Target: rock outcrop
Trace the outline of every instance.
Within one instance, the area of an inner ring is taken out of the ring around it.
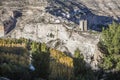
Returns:
[[[79,21],[82,19],[87,19],[88,21],[89,29],[100,31],[101,30],[101,26],[107,26],[107,25],[112,23],[113,21],[120,22],[120,7],[119,5],[120,1],[118,0],[73,0],[75,1],[71,0],[51,0],[51,4],[50,5],[47,9],[47,11],[51,14],[55,16],[61,16],[63,18],[73,22],[77,24],[79,24]]]
[[[4,21],[8,21],[12,25],[7,25],[5,26],[11,27],[15,22],[15,28],[10,29],[5,31],[8,31],[6,37],[14,38],[18,38],[22,37],[40,42],[44,42],[49,46],[70,54],[73,55],[75,50],[78,48],[85,57],[86,62],[90,64],[95,69],[98,62],[97,60],[98,60],[101,54],[100,53],[97,47],[97,44],[99,41],[100,34],[92,34],[89,32],[81,32],[79,28],[77,26],[79,25],[79,21],[83,18],[84,20],[84,18],[88,20],[88,25],[89,29],[95,30],[99,30],[98,24],[99,25],[105,25],[110,24],[113,20],[119,22],[120,18],[120,9],[119,5],[120,1],[118,0],[49,0],[47,3],[47,0],[17,0],[19,1],[13,0],[1,0],[0,5],[0,11],[3,11],[7,12],[3,14],[1,12],[0,15],[2,15],[0,22],[4,24]],[[71,12],[73,11],[74,13]]]
[[[110,16],[117,20],[119,19],[120,15],[120,7],[119,3],[120,5],[120,0],[76,0],[78,1],[82,4],[88,7],[94,14],[102,16],[108,16],[109,17]]]

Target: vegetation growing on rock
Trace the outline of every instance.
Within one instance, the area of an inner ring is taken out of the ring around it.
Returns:
[[[53,80],[58,80],[59,78],[65,80],[70,80],[74,77],[71,77],[74,75],[73,70],[73,59],[70,57],[59,51],[53,49],[49,49],[44,42],[43,44],[37,42],[21,38],[22,39],[0,39],[0,72],[0,76],[10,78],[8,79],[15,80],[38,80],[43,78],[44,79]],[[32,64],[35,68],[35,70],[30,70],[29,66]],[[32,61],[30,58],[32,57]],[[24,47],[23,45],[24,43]],[[31,54],[32,56],[30,56]]]

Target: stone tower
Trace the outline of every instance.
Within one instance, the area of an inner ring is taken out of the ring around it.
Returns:
[[[80,22],[79,27],[81,31],[87,31],[88,29],[87,25],[87,23],[88,25],[87,20],[80,20]]]
[[[88,30],[88,26],[86,25],[88,25],[87,20],[84,20],[84,31],[87,31]]]
[[[3,37],[5,34],[4,30],[4,26],[0,23],[0,37]]]
[[[84,31],[84,20],[80,20],[80,22],[79,27],[81,31]]]

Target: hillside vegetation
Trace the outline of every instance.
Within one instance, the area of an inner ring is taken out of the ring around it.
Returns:
[[[59,51],[51,48],[48,48],[44,42],[43,44],[33,41],[22,38],[20,39],[0,39],[0,77],[6,77],[12,80],[39,80],[43,79],[52,80],[73,80],[75,78],[74,74],[78,69],[76,70],[74,69],[75,65],[76,67],[77,68],[76,64],[74,64],[74,58],[71,57],[62,52]],[[35,69],[30,69],[31,65],[33,65]],[[81,70],[79,68],[79,72],[80,71],[83,69],[81,67]],[[82,65],[85,66],[85,64]]]
[[[103,57],[100,64],[100,69],[101,67],[107,77],[106,80],[119,80],[120,78],[119,76],[120,72],[120,33],[119,35],[120,31],[120,24],[116,23],[114,23],[110,25],[109,26],[108,28],[103,30],[101,37],[101,39],[98,45],[102,53],[103,53]]]
[[[100,61],[99,64],[99,69],[95,71],[96,70],[92,70],[89,66],[89,64],[84,61],[84,58],[79,49],[76,49],[74,52],[74,56],[72,57],[69,55],[62,52],[49,47],[47,47],[45,43],[41,43],[29,40],[23,38],[17,39],[0,39],[0,77],[6,77],[10,79],[11,80],[44,80],[42,79],[49,80],[98,80],[102,79],[107,80],[119,80],[120,66],[120,48],[119,43],[120,45],[120,39],[119,35],[120,31],[120,24],[114,23],[104,30],[103,31],[101,35],[101,39],[98,45],[98,46],[100,50],[103,54],[103,56]]]

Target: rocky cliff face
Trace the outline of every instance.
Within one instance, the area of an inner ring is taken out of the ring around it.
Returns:
[[[39,42],[43,42],[47,43],[48,46],[52,47],[67,53],[74,54],[74,52],[77,48],[81,50],[81,52],[85,57],[86,62],[92,65],[93,68],[95,68],[98,62],[99,56],[100,58],[100,53],[97,47],[97,43],[99,42],[99,34],[90,34],[90,32],[81,32],[79,28],[77,26],[79,25],[79,21],[82,19],[87,19],[88,21],[88,25],[89,29],[97,30],[99,28],[98,25],[105,25],[110,23],[114,20],[118,22],[119,22],[120,13],[120,9],[119,5],[120,1],[118,0],[69,0],[47,0],[17,0],[19,1],[13,0],[1,0],[0,5],[0,12],[1,10],[0,16],[2,16],[0,20],[0,22],[4,24],[4,21],[8,21],[11,24],[15,23],[14,25],[7,25],[8,27],[6,31],[10,31],[9,32],[6,36],[7,37],[14,38],[18,38],[22,37],[34,40]],[[10,27],[14,27],[12,29],[8,28]],[[94,60],[92,58],[93,56]],[[9,20],[14,20],[12,21]]]
[[[86,6],[90,9],[91,9],[92,12],[97,15],[104,16],[109,16],[107,17],[111,16],[112,18],[112,15],[114,19],[119,19],[120,15],[120,4],[119,6],[120,2],[119,0],[78,0],[79,2]]]
[[[88,21],[89,29],[100,31],[100,27],[101,25],[103,26],[107,26],[107,25],[112,23],[113,21],[120,22],[120,7],[119,5],[120,1],[118,0],[73,0],[75,1],[71,0],[51,0],[51,4],[48,8],[47,11],[51,14],[55,16],[61,16],[61,17],[77,24],[79,24],[79,21],[82,19],[87,19]]]

